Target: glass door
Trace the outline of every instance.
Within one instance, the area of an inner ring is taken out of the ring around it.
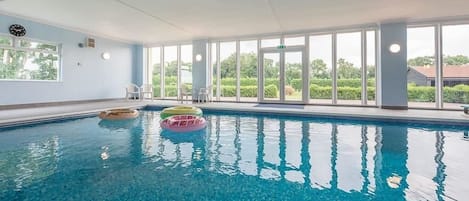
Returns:
[[[281,100],[279,91],[281,79],[280,81],[280,52],[267,52],[262,54],[261,63],[261,72],[262,76],[260,89],[261,89],[261,101],[269,101],[278,102]]]
[[[304,49],[264,49],[260,51],[260,77],[259,75],[260,102],[293,103],[303,103],[308,100],[304,98],[306,93],[303,91],[304,87],[304,83],[306,73],[304,73],[306,68],[304,60]]]

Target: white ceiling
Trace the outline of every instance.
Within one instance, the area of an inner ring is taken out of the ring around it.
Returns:
[[[48,24],[56,25],[90,34],[128,41],[133,43],[154,44],[175,41],[189,41],[194,39],[221,38],[273,33],[281,33],[328,28],[402,20],[409,21],[444,18],[466,18],[469,14],[469,0],[196,0],[48,0],[0,0],[0,12],[31,19]]]

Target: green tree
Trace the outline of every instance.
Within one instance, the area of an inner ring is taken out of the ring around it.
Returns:
[[[234,53],[227,58],[221,61],[220,66],[220,76],[222,79],[225,78],[236,78],[236,54]]]
[[[360,78],[361,76],[361,72],[360,68],[357,68],[353,66],[353,63],[349,62],[342,58],[340,58],[337,62],[337,75],[339,79],[343,79]]]
[[[435,58],[432,56],[425,56],[421,57],[416,57],[408,60],[408,66],[416,67],[421,66],[425,66],[434,65]]]
[[[172,61],[170,62],[165,62],[164,70],[165,74],[165,76],[177,76],[177,61]]]
[[[460,65],[469,64],[469,58],[467,56],[463,55],[458,55],[454,56],[444,56],[444,57],[443,61],[445,65]]]
[[[327,67],[327,64],[321,59],[316,59],[312,61],[310,67],[311,65],[311,71],[314,79],[330,79],[331,77],[331,73]]]
[[[375,78],[376,76],[376,67],[373,65],[368,65],[367,68],[367,74],[368,78]]]
[[[240,76],[243,78],[252,78],[257,77],[257,67],[258,63],[256,54],[254,53],[244,53],[240,54],[240,65],[241,63]]]

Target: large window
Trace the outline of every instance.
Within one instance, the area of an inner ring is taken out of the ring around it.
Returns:
[[[240,100],[247,102],[257,102],[258,78],[257,80],[258,75],[257,70],[258,70],[257,49],[257,40],[252,40],[248,41],[240,41]]]
[[[237,79],[237,72],[236,68],[237,64],[236,49],[236,42],[221,42],[220,45],[220,60],[221,64],[220,68],[221,86],[221,92],[220,96],[222,101],[236,101],[237,92],[237,85],[236,87]]]
[[[337,57],[336,64],[337,90],[338,104],[361,104],[362,86],[362,72],[361,68],[362,64],[361,47],[361,32],[354,32],[350,33],[345,33],[337,34]]]
[[[178,94],[178,47],[176,46],[165,46],[164,49],[164,85],[165,85],[164,89],[165,93],[163,97],[171,99],[176,99]]]
[[[329,35],[318,35],[310,36],[310,47],[309,45],[310,51],[310,71],[309,69],[310,77],[310,84],[309,88],[310,92],[310,103],[328,104],[332,104],[332,89],[333,85],[332,78],[332,35],[328,34]]]
[[[154,97],[161,97],[161,48],[159,47],[153,47],[155,48],[150,48],[149,61],[149,68],[148,72],[151,76],[149,78],[149,82],[151,79],[153,85]]]
[[[407,86],[408,94],[408,107],[435,107],[435,93],[436,79],[435,50],[435,29],[432,25],[431,27],[425,27],[407,28],[407,53],[408,63],[407,61],[408,69],[407,76],[408,88]]]
[[[57,81],[61,78],[59,76],[60,62],[60,50],[59,45],[50,43],[34,41],[34,40],[14,38],[12,37],[0,35],[0,80],[38,80]]]
[[[366,104],[369,105],[376,105],[376,31],[372,30],[374,31],[367,31],[366,34],[366,75],[367,81],[366,79],[367,97],[366,101],[367,100]]]
[[[186,88],[184,90],[188,92],[192,91],[192,45],[182,45],[181,48],[181,60],[180,79],[181,87],[182,87]]]
[[[443,107],[446,108],[460,109],[460,104],[469,104],[469,38],[467,37],[469,34],[469,25],[465,24],[466,25],[450,25],[442,27],[442,53],[443,57],[442,59],[443,63],[442,70],[442,83],[443,91],[442,95]]]

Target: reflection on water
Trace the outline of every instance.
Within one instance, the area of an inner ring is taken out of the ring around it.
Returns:
[[[105,195],[108,200],[129,198],[143,200],[161,199],[165,200],[196,199],[223,199],[236,200],[240,199],[307,200],[362,200],[366,199],[385,200],[462,200],[469,195],[469,186],[464,183],[469,180],[469,162],[463,153],[469,153],[468,132],[462,128],[437,127],[425,128],[417,125],[365,123],[310,119],[274,118],[263,116],[207,115],[207,128],[201,131],[183,134],[160,130],[158,112],[142,112],[140,117],[131,123],[119,124],[98,122],[95,117],[58,124],[3,131],[0,135],[0,143],[14,143],[17,147],[0,147],[0,186],[6,198],[19,198],[12,191],[22,191],[46,198],[51,195],[32,190],[39,186],[43,189],[54,189],[66,185],[72,186],[62,190],[77,196],[85,195],[92,199],[101,200]],[[62,134],[52,136],[36,136],[28,141],[30,133],[55,126],[60,127]],[[71,135],[69,129],[74,127],[87,128]],[[79,186],[88,190],[69,190]],[[123,188],[132,193],[122,194]],[[25,135],[19,140],[13,136]]]

